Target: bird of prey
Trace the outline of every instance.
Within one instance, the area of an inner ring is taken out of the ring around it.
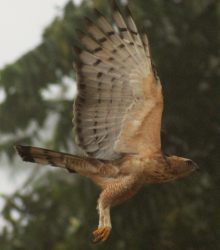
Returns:
[[[75,63],[77,79],[78,93],[74,105],[74,123],[76,142],[84,152],[84,156],[63,153],[35,147],[18,145],[16,147],[17,151],[24,161],[64,168],[72,172],[88,177],[102,189],[98,202],[99,222],[98,227],[93,233],[93,243],[102,242],[108,238],[112,227],[110,217],[110,208],[132,197],[144,184],[159,183],[167,182],[188,175],[198,168],[197,164],[189,159],[176,156],[167,156],[162,152],[160,135],[163,106],[163,98],[161,82],[152,64],[148,40],[146,34],[140,35],[127,5],[122,12],[115,2],[112,9],[113,24],[108,21],[99,11],[95,11],[96,20],[86,19],[86,30],[80,33],[79,39],[82,47],[74,50],[77,56]]]

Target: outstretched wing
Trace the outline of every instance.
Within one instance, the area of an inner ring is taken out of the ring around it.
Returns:
[[[80,42],[84,48],[76,51],[78,58],[76,65],[78,92],[75,103],[74,116],[74,121],[76,136],[76,141],[81,148],[90,156],[96,158],[112,160],[118,157],[123,153],[137,153],[141,154],[149,152],[160,150],[160,136],[161,118],[163,107],[163,99],[160,82],[153,69],[150,56],[147,35],[140,37],[139,33],[127,7],[126,8],[124,17],[114,4],[113,12],[114,24],[110,25],[106,18],[96,11],[97,18],[95,22],[87,20],[87,32],[81,35]]]

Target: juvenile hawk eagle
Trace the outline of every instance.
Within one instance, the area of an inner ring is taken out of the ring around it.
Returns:
[[[87,31],[80,34],[81,49],[76,49],[76,68],[78,92],[74,106],[74,122],[76,138],[76,143],[86,152],[84,157],[34,147],[17,145],[16,149],[24,161],[34,162],[42,164],[48,164],[66,169],[89,178],[101,187],[102,191],[98,200],[99,223],[98,227],[93,233],[93,243],[105,241],[108,237],[112,228],[110,218],[110,207],[118,204],[133,196],[145,183],[158,183],[167,182],[189,174],[198,168],[192,160],[175,156],[165,156],[161,150],[161,141],[160,134],[163,105],[163,99],[161,83],[152,65],[151,58],[147,36],[139,34],[128,7],[124,6],[124,16],[114,2],[112,12],[114,22],[112,26],[103,15],[96,11],[96,21],[87,20]]]

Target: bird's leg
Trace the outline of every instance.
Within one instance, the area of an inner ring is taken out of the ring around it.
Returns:
[[[110,207],[118,204],[126,200],[135,194],[139,189],[142,185],[141,179],[136,177],[136,176],[131,175],[133,176],[128,176],[120,177],[111,182],[102,192],[100,196],[98,201],[99,223],[98,229],[96,229],[93,233],[93,243],[103,242],[103,241],[107,240],[111,230]]]
[[[106,207],[103,206],[103,201],[102,203],[100,198],[98,203],[99,219],[99,224],[98,229],[96,229],[93,233],[93,238],[92,242],[94,243],[103,242],[108,239],[111,230],[111,226],[110,211],[110,205]]]
[[[108,193],[109,193],[110,190],[107,187],[101,194],[99,199],[97,208],[99,213],[99,223],[98,227],[93,233],[93,238],[92,242],[94,243],[103,242],[107,239],[110,233],[111,229],[111,224],[110,211],[111,201],[108,199],[110,198]]]

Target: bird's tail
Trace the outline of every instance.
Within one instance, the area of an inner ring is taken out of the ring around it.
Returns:
[[[23,160],[24,161],[37,163],[43,165],[49,165],[57,167],[65,168],[66,169],[70,172],[76,172],[74,166],[78,166],[83,164],[85,161],[89,163],[94,165],[95,162],[89,162],[93,159],[85,158],[69,154],[51,150],[36,147],[28,146],[17,145],[15,146],[16,150]]]

